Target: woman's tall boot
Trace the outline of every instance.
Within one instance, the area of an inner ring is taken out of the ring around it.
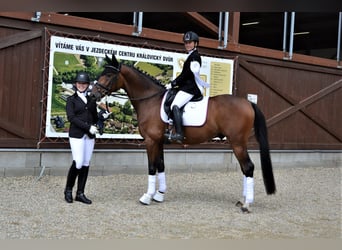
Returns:
[[[182,144],[184,137],[183,133],[182,118],[182,113],[181,109],[177,106],[176,105],[172,108],[174,127],[175,125],[175,131],[176,133],[171,135],[171,140]]]
[[[76,163],[77,162],[73,161],[68,173],[67,178],[66,185],[64,193],[66,202],[71,203],[73,202],[72,191],[73,188],[75,184],[75,180],[76,180],[78,174],[78,170],[76,167]]]
[[[89,169],[89,167],[87,166],[82,166],[82,168],[78,171],[80,171],[78,177],[78,186],[75,200],[86,204],[90,204],[93,202],[85,196],[84,191],[87,180]]]

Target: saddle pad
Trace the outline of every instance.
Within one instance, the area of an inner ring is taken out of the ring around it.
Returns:
[[[184,111],[182,115],[183,126],[201,126],[205,123],[207,114],[208,103],[209,97],[204,96],[202,100],[201,101],[191,102],[187,103],[184,108]],[[167,91],[164,96],[161,104],[160,113],[162,121],[166,123],[169,123],[169,119],[164,109],[164,104],[167,93]]]

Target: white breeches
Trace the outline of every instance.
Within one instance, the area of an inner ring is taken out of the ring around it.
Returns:
[[[194,95],[188,93],[181,90],[176,94],[176,95],[171,105],[171,111],[174,105],[179,106],[177,107],[181,108],[192,99]]]
[[[81,170],[82,166],[89,166],[93,151],[95,143],[95,139],[92,139],[87,136],[89,135],[85,135],[81,138],[69,138],[69,141],[72,153],[73,160],[76,162],[76,168]]]

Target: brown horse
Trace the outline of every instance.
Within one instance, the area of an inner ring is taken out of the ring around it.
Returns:
[[[247,150],[247,143],[253,127],[254,126],[255,135],[260,147],[260,156],[264,183],[267,194],[274,194],[276,190],[269,150],[266,122],[264,116],[258,107],[254,104],[242,98],[230,95],[218,95],[209,99],[206,122],[201,126],[188,126],[184,127],[184,144],[196,144],[207,141],[218,135],[225,136],[230,143],[244,175],[243,194],[243,201],[237,203],[244,212],[248,212],[249,204],[253,202],[254,194],[254,181],[253,177],[254,167]],[[164,141],[164,134],[169,125],[160,119],[160,109],[163,97],[167,89],[151,77],[130,66],[119,63],[113,54],[112,59],[105,57],[107,63],[92,91],[91,95],[98,100],[104,96],[120,89],[125,90],[137,114],[139,126],[139,131],[145,142],[147,151],[148,161],[148,187],[147,191],[140,199],[140,203],[147,205],[153,200],[159,202],[164,201],[164,194],[166,190],[163,147]],[[156,189],[157,180],[160,188]]]

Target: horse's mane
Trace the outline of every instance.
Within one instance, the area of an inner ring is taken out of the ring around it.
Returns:
[[[146,72],[143,71],[133,66],[128,65],[124,64],[127,66],[138,73],[139,74],[143,76],[148,78],[150,80],[155,84],[164,88],[166,88],[160,81],[151,75]]]
[[[104,75],[113,70],[110,68],[113,67],[119,71],[122,64],[117,61],[114,55],[113,55],[111,60],[106,54],[105,60],[107,63],[107,65],[105,65],[104,70],[101,75]],[[151,81],[158,86],[162,87],[162,88],[166,89],[166,87],[158,80],[154,77],[150,75],[146,72],[144,72],[137,68],[129,64],[124,64],[125,66],[130,68],[145,78],[146,78]],[[107,66],[109,67],[106,67]]]

